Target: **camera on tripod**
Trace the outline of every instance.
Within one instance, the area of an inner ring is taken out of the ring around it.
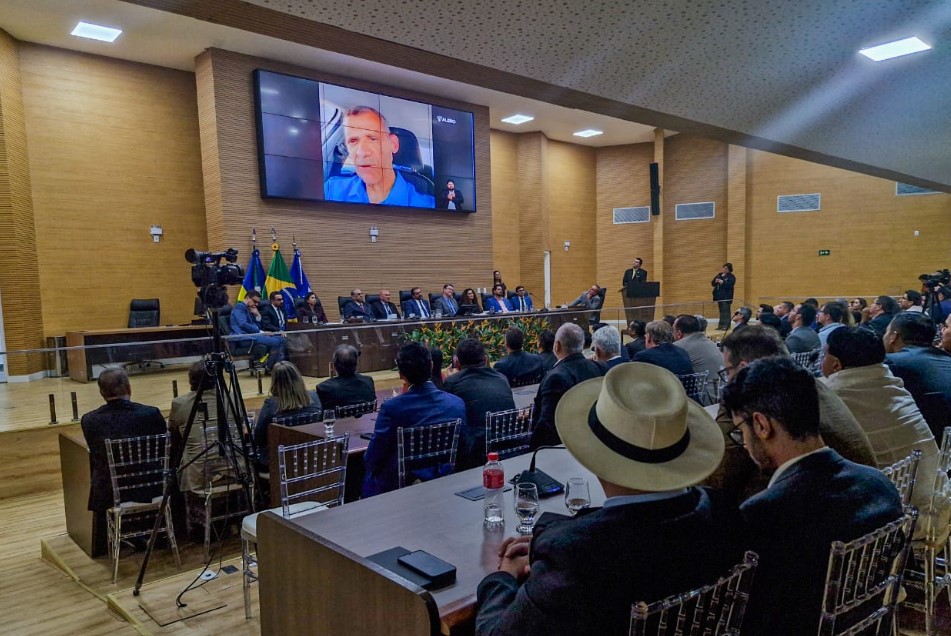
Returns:
[[[951,285],[951,272],[947,268],[931,274],[924,273],[919,276],[919,279],[922,283],[922,285],[932,291],[935,291],[938,287]]]
[[[190,247],[185,253],[186,262],[192,263],[191,278],[194,285],[201,289],[198,293],[201,307],[196,307],[196,314],[200,315],[204,313],[205,308],[219,308],[228,303],[227,291],[223,288],[227,285],[241,284],[244,273],[240,265],[236,264],[238,253],[238,249],[230,248],[222,252],[202,252]],[[222,259],[227,262],[222,264]]]

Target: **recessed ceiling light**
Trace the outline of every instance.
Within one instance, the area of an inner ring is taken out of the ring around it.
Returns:
[[[534,117],[520,114],[516,114],[511,116],[501,119],[502,122],[511,124],[518,125],[531,121],[535,118]]]
[[[97,25],[80,21],[71,33],[71,35],[107,42],[114,42],[117,37],[122,33],[122,30],[114,28]]]
[[[600,130],[591,129],[586,129],[572,133],[576,136],[585,138],[600,135],[604,132]]]
[[[860,50],[859,52],[874,61],[882,61],[906,55],[931,49],[932,47],[921,40],[917,37],[911,37]]]

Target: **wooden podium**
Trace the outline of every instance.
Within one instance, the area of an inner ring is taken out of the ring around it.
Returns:
[[[646,323],[654,319],[654,307],[656,300],[660,295],[660,282],[630,282],[622,291],[622,300],[625,308],[626,320],[628,324],[634,320],[641,320]]]

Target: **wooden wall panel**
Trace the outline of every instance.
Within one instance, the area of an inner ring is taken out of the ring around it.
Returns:
[[[518,247],[520,262],[520,282],[513,283],[510,279],[505,282],[508,286],[522,284],[530,290],[544,290],[544,251],[550,249],[548,216],[545,162],[547,155],[547,139],[540,133],[518,134],[518,184],[517,198],[519,210],[519,240]],[[544,302],[544,296],[533,291],[540,304]],[[508,276],[503,270],[503,280]]]
[[[507,285],[518,285],[521,278],[520,244],[519,172],[518,134],[492,130],[490,135],[491,149],[492,201],[492,241],[493,269],[501,272]],[[492,280],[490,276],[485,282],[477,286],[488,286]],[[539,297],[537,291],[531,290]]]
[[[650,223],[614,225],[613,220],[613,209],[623,207],[650,206],[649,164],[653,161],[653,143],[642,143],[630,145],[601,148],[596,151],[597,208],[596,218],[597,248],[597,281],[609,289],[606,299],[606,307],[615,308],[622,306],[621,297],[617,291],[621,286],[624,271],[629,268],[636,257],[642,258],[652,280],[654,280],[655,264],[653,249],[653,224],[657,219],[653,216]]]
[[[758,151],[750,151],[750,201],[752,222],[749,232],[750,260],[750,294],[751,298],[784,296],[794,300],[810,296],[899,294],[906,289],[918,287],[917,275],[951,265],[951,195],[941,194],[895,197],[895,182]],[[820,212],[776,213],[777,195],[820,193],[822,208]],[[820,249],[831,249],[831,257],[817,256]]]
[[[22,43],[22,70],[39,259],[45,335],[63,334],[66,330],[123,327],[127,324],[130,298],[160,298],[162,324],[187,323],[192,317],[195,291],[183,253],[188,247],[205,248],[206,237],[194,75],[185,72]],[[160,243],[154,243],[149,233],[150,225],[161,225],[165,233]]]
[[[418,285],[429,291],[438,291],[447,280],[459,288],[489,285],[492,269],[492,203],[489,164],[489,109],[392,87],[385,87],[269,60],[213,49],[199,57],[199,108],[203,142],[209,138],[211,126],[217,133],[217,148],[202,145],[204,166],[218,164],[219,175],[205,173],[205,179],[220,179],[220,183],[207,186],[205,191],[214,194],[220,187],[220,203],[214,195],[205,199],[209,217],[209,244],[214,248],[236,247],[242,253],[238,260],[244,265],[250,255],[250,230],[256,227],[264,246],[268,245],[270,228],[275,227],[288,265],[292,256],[291,239],[295,236],[303,255],[306,274],[332,319],[338,316],[336,297],[358,287],[371,294],[385,286],[394,291]],[[304,202],[262,199],[259,190],[257,153],[251,75],[256,67],[351,86],[359,89],[380,91],[389,95],[442,104],[474,112],[478,212],[472,215],[370,208],[331,202]],[[369,227],[379,228],[379,242],[370,244]],[[266,268],[272,256],[266,246],[261,252]],[[223,218],[220,230],[215,218]]]
[[[43,330],[42,301],[39,295],[41,284],[35,224],[35,211],[32,193],[26,115],[20,66],[21,51],[17,42],[5,32],[0,31],[0,296],[4,301],[3,319],[6,350],[10,351],[40,348],[43,344]],[[11,376],[25,376],[44,369],[41,355],[9,355],[7,373]]]

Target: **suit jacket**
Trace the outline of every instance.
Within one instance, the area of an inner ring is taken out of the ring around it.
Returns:
[[[367,375],[356,374],[348,377],[340,376],[328,379],[316,385],[316,392],[324,409],[334,409],[339,406],[344,406],[374,401],[376,397],[374,379]]]
[[[489,311],[502,312],[503,305],[509,311],[513,310],[512,304],[508,299],[503,297],[501,301],[493,296],[492,296],[485,299],[483,306],[485,311]]]
[[[307,391],[312,403],[302,408],[288,411],[280,412],[276,398],[268,397],[263,404],[256,420],[253,432],[254,440],[258,455],[258,462],[264,466],[269,466],[268,437],[269,424],[277,417],[283,417],[295,415],[314,414],[321,413],[323,408],[320,400],[315,391]]]
[[[604,366],[587,359],[580,353],[568,356],[557,362],[545,376],[540,385],[536,396],[533,417],[533,430],[530,443],[533,449],[542,445],[559,444],[561,440],[556,428],[554,416],[556,407],[561,398],[570,388],[583,381],[604,375]]]
[[[819,338],[816,332],[810,328],[805,326],[800,326],[792,331],[786,338],[785,343],[790,353],[807,352],[819,348],[820,344]]]
[[[625,359],[621,354],[616,357],[600,363],[605,367],[605,372],[618,365],[630,361]]]
[[[444,209],[448,209],[450,201],[449,196],[450,190],[447,188],[443,188],[440,192],[439,196],[436,201],[438,208]],[[464,197],[461,191],[457,188],[451,191],[455,194],[452,200],[455,210],[461,210],[464,202]]]
[[[497,371],[487,367],[469,367],[449,376],[444,383],[444,390],[463,399],[465,403],[467,435],[465,452],[461,454],[458,463],[460,470],[485,464],[486,459],[486,448],[485,444],[486,432],[485,421],[487,413],[509,410],[516,408],[513,396],[507,378]]]
[[[634,356],[638,353],[645,350],[646,347],[644,338],[635,338],[630,342],[625,344],[624,346],[628,353],[629,358],[633,361]]]
[[[494,365],[494,369],[505,377],[510,385],[535,378],[540,378],[544,372],[541,358],[536,354],[528,353],[524,351],[518,351],[510,353],[506,356],[498,360]]]
[[[370,305],[370,307],[372,314],[376,320],[387,320],[387,314],[383,301],[376,301]],[[393,314],[395,314],[397,319],[401,318],[400,311],[393,302],[387,302],[386,305]]]
[[[730,273],[725,275],[719,273],[710,281],[713,288],[713,301],[723,301],[732,300],[733,298],[736,279],[734,274]],[[723,283],[717,283],[718,277]]]
[[[444,317],[453,317],[459,312],[459,305],[453,297],[451,302],[443,295],[436,299],[433,305],[433,311],[441,311]]]
[[[477,594],[476,634],[480,636],[517,634],[527,636],[599,636],[628,634],[631,605],[639,601],[652,602],[714,581],[742,558],[734,540],[736,524],[734,509],[715,500],[715,495],[699,488],[689,488],[670,498],[617,505],[582,512],[575,518],[562,517],[546,523],[547,514],[537,523],[530,550],[531,574],[521,587],[509,573],[494,572],[481,581]]]
[[[287,319],[282,310],[280,310],[281,316],[278,315],[279,310],[274,306],[269,304],[261,309],[261,327],[263,331],[276,332],[285,330]],[[283,318],[283,326],[280,319]]]
[[[693,373],[693,368],[691,362],[690,357],[686,351],[677,347],[670,343],[664,343],[653,348],[642,351],[636,354],[632,361],[653,364],[666,369],[677,375],[681,375]]]
[[[370,322],[374,321],[374,317],[369,307],[366,303],[359,304],[351,299],[344,307],[344,319],[359,318],[366,322]]]
[[[896,314],[883,313],[861,325],[861,327],[872,331],[880,338],[884,337],[887,327]]]
[[[538,354],[542,364],[543,371],[546,375],[557,362],[557,358],[553,352],[546,352]]]
[[[410,299],[402,303],[402,307],[403,315],[408,318],[413,315],[420,317],[432,317],[432,309],[428,301],[429,300],[422,299],[418,302],[421,302],[425,308],[426,314],[422,314],[416,300]]]
[[[527,294],[523,297],[516,296],[508,300],[510,305],[514,311],[532,311],[534,308],[532,298]]]
[[[318,323],[324,323],[328,322],[327,316],[321,303],[318,298],[317,304],[312,309],[306,302],[297,309],[297,313],[298,319],[302,322],[313,322],[313,318],[316,317]]]
[[[706,394],[710,404],[716,403],[716,390],[718,379],[718,373],[723,361],[722,355],[717,345],[703,334],[698,332],[690,334],[675,342],[674,346],[687,352],[694,373],[708,371]]]
[[[906,389],[913,397],[937,440],[941,439],[944,427],[948,425],[947,413],[951,410],[951,353],[935,347],[915,346],[906,346],[901,351],[886,355],[886,363],[896,377],[901,378]]]
[[[230,317],[231,334],[251,334],[260,333],[261,330],[257,320],[251,313],[247,305],[243,302],[237,302],[233,308]]]
[[[624,273],[622,281],[622,286],[626,288],[629,283],[632,282],[642,283],[647,281],[648,273],[645,269],[639,267],[636,271],[632,268],[628,268]]]
[[[428,381],[420,385],[413,385],[406,392],[383,403],[378,413],[373,437],[370,441],[365,454],[365,476],[362,489],[363,498],[398,489],[397,429],[445,422],[459,418],[462,423],[459,437],[461,441],[467,438],[465,404],[461,398],[437,389],[432,382]],[[425,480],[440,476],[435,473],[417,474],[416,477]]]
[[[831,543],[835,540],[850,541],[899,518],[902,513],[900,498],[894,485],[878,470],[849,462],[830,448],[802,458],[783,472],[772,486],[741,504],[741,512],[747,524],[750,546],[760,557],[759,566],[753,578],[749,604],[744,622],[744,634],[777,636],[811,634],[817,630]]]
[[[167,433],[165,419],[157,408],[122,399],[110,401],[97,409],[85,414],[81,420],[81,427],[89,449],[91,485],[87,509],[98,512],[105,511],[114,506],[114,498],[111,484],[105,440]],[[143,488],[142,492],[130,491],[122,495],[129,501],[150,501],[153,496],[161,493],[161,488],[158,493]]]
[[[785,339],[790,333],[792,329],[787,315],[785,315],[780,318],[780,335]]]

